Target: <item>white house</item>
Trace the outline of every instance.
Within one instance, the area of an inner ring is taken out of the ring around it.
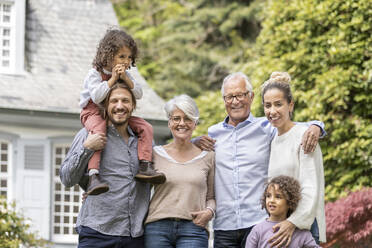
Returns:
[[[76,247],[77,239],[74,226],[81,201],[81,191],[78,186],[66,189],[61,183],[59,177],[59,167],[68,150],[74,136],[80,128],[78,100],[84,77],[91,65],[99,39],[103,36],[107,27],[118,24],[111,2],[105,0],[0,0],[0,193],[10,201],[15,200],[18,208],[29,218],[33,229],[39,232],[40,236],[54,243],[54,247]],[[140,100],[135,114],[144,118],[153,124],[156,143],[163,143],[169,136],[165,114],[162,109],[164,102],[146,83],[137,70],[133,68],[132,73],[141,84],[144,90],[144,98]]]

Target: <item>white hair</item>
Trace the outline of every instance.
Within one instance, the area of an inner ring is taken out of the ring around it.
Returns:
[[[236,72],[228,75],[224,78],[221,89],[222,96],[224,96],[224,87],[227,82],[232,79],[238,78],[242,78],[244,80],[246,88],[246,90],[250,92],[250,96],[252,96],[253,88],[251,84],[250,80],[247,75],[246,75],[242,72]]]
[[[183,95],[176,96],[171,99],[165,104],[164,109],[166,112],[168,118],[170,118],[174,110],[178,109],[177,108],[185,113],[185,115],[196,123],[198,123],[197,122],[199,118],[199,111],[197,106],[194,100],[189,96],[185,94],[181,94]]]

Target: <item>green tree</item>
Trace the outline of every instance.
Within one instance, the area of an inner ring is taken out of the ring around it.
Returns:
[[[25,223],[25,219],[17,213],[16,213],[14,204],[8,204],[4,198],[0,197],[0,243],[2,248],[17,248],[21,246],[26,247],[47,247],[48,243],[47,241],[38,238],[36,234],[29,232],[29,225]]]
[[[256,88],[274,71],[288,71],[292,78],[292,85],[295,101],[295,120],[304,121],[315,119],[321,120],[325,123],[328,134],[321,142],[324,157],[326,184],[326,198],[332,200],[347,194],[348,190],[354,191],[364,186],[371,187],[372,163],[372,62],[371,58],[372,50],[372,11],[369,0],[347,0],[343,1],[323,0],[293,0],[289,1],[270,1],[266,11],[267,15],[262,24],[263,28],[257,40],[257,47],[259,54],[259,60],[251,64],[251,74],[254,80]],[[255,109],[260,108],[260,101],[255,101]]]
[[[241,70],[245,68],[248,59],[252,52],[252,47],[260,29],[259,15],[263,5],[263,1],[215,1],[201,0],[185,1],[163,0],[158,1],[144,0],[128,0],[126,1],[114,1],[114,6],[120,21],[120,25],[126,29],[139,41],[142,52],[139,69],[155,91],[164,98],[170,98],[177,94],[186,93],[195,97],[207,90],[218,90],[223,77],[231,71]]]
[[[225,110],[223,99],[220,91],[210,91],[200,96],[195,100],[199,108],[200,112],[200,119],[196,129],[192,135],[196,136],[206,135],[209,127],[221,121],[225,118],[227,114]]]

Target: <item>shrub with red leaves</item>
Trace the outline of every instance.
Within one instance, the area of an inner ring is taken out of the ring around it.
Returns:
[[[352,247],[359,248],[372,247],[372,188],[364,189],[357,192],[350,193],[347,197],[338,200],[334,202],[327,203],[325,207],[327,230],[327,243],[322,246],[325,247],[335,247],[348,248]]]

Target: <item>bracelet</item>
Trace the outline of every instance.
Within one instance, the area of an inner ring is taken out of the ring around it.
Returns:
[[[215,211],[212,209],[214,208],[212,208],[208,206],[208,207],[205,208],[208,209],[212,211],[212,218],[215,217]]]

